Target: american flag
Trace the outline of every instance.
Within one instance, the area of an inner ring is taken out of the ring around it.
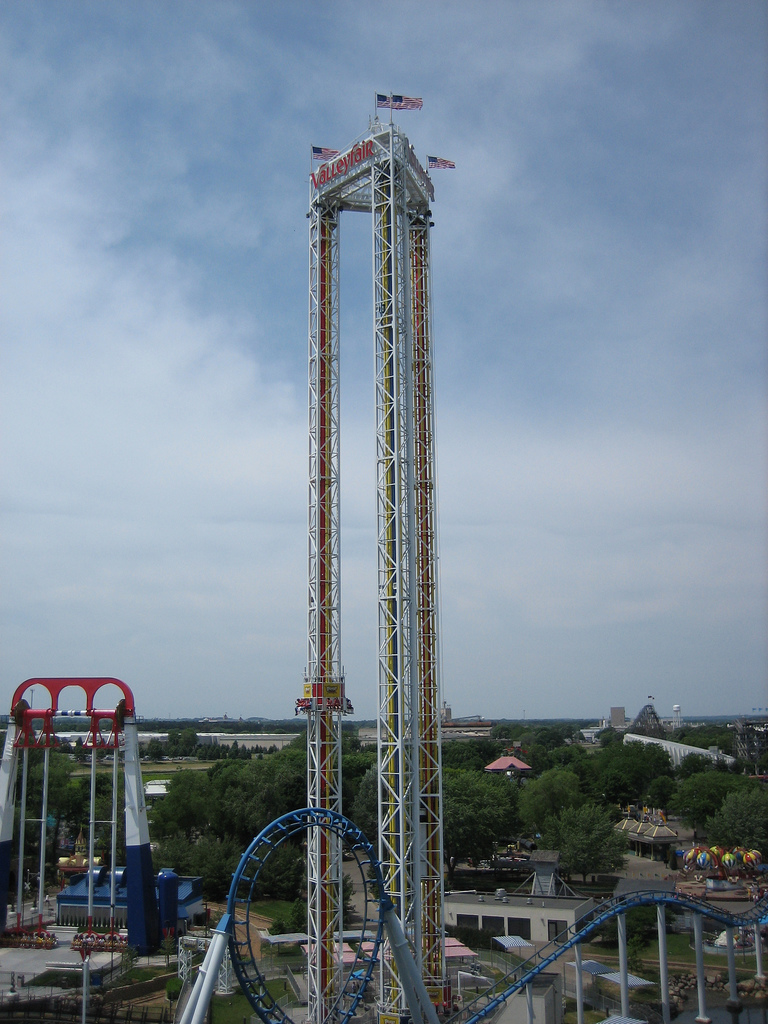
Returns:
[[[395,110],[420,110],[423,106],[423,102],[421,98],[416,98],[390,94],[392,95],[377,94],[377,108],[389,108]]]
[[[455,169],[456,166],[454,162],[449,160],[432,156],[427,156],[428,164],[428,169]]]
[[[329,160],[339,155],[339,151],[333,149],[322,147],[318,147],[312,146],[312,159],[324,161]]]

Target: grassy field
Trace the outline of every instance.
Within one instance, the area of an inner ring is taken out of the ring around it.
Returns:
[[[577,1024],[577,1016],[576,999],[566,998],[565,1011],[563,1017],[563,1024]],[[585,1009],[583,1014],[584,1018],[584,1024],[598,1024],[598,1022],[605,1020],[605,1011]]]
[[[251,902],[251,911],[272,921],[280,917],[287,919],[293,906],[292,902],[279,900],[260,900]]]
[[[685,933],[669,933],[667,937],[667,960],[671,971],[694,970],[696,961],[695,950],[690,944],[690,936]],[[584,944],[583,951],[584,958],[593,958],[618,967],[619,957],[618,948],[604,945],[600,942]],[[656,938],[642,949],[640,957],[643,962],[643,976],[651,980],[658,980],[659,946]],[[754,952],[748,951],[744,954],[740,950],[736,955],[736,963],[737,975],[743,970],[748,975],[754,974]],[[727,971],[727,954],[713,954],[705,952],[704,959],[705,967],[717,968],[722,971]]]
[[[255,1012],[243,992],[237,992],[224,996],[214,995],[211,1002],[211,1024],[242,1024],[243,1020],[250,1021],[251,1017]]]
[[[231,994],[224,996],[214,995],[211,1004],[211,1014],[212,1024],[242,1024],[243,1019],[249,1022],[255,1011],[246,997],[240,990]],[[278,979],[268,982],[269,992],[276,1000],[285,995],[283,983]]]

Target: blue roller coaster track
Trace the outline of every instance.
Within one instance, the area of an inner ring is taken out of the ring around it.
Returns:
[[[265,1024],[292,1024],[291,1019],[271,996],[254,951],[254,926],[249,903],[259,895],[258,879],[266,861],[282,843],[297,840],[299,835],[311,828],[323,828],[335,834],[349,851],[356,862],[364,885],[364,909],[362,931],[372,935],[373,947],[363,954],[361,943],[334,1011],[334,1021],[343,1024],[355,1014],[377,961],[392,903],[386,891],[381,869],[373,847],[360,829],[347,819],[335,812],[306,808],[283,816],[266,827],[248,847],[233,878],[228,901],[230,951],[236,975],[245,994]],[[768,896],[744,913],[737,916],[698,897],[650,887],[601,902],[587,920],[583,919],[515,967],[447,1020],[453,1024],[474,1024],[489,1017],[508,999],[525,988],[541,973],[613,918],[639,907],[666,906],[706,918],[728,928],[768,924]]]
[[[687,911],[717,922],[725,927],[740,927],[762,925],[768,922],[768,896],[753,906],[744,914],[734,915],[697,897],[649,888],[603,901],[596,909],[588,922],[582,920],[568,930],[566,937],[554,940],[524,961],[449,1019],[451,1022],[473,1024],[491,1015],[509,998],[526,987],[533,979],[561,957],[580,944],[609,920],[634,908],[663,905],[672,907],[678,911]]]

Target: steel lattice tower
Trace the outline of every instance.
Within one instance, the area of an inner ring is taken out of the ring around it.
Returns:
[[[340,653],[339,428],[339,217],[343,210],[372,213],[376,428],[377,434],[379,854],[387,885],[425,983],[436,1005],[447,1001],[444,953],[436,519],[432,349],[430,303],[430,201],[435,197],[431,181],[399,127],[375,120],[363,136],[310,177],[309,396],[309,643],[304,696],[296,703],[308,714],[308,786],[310,806],[340,811],[341,716],[352,709],[345,696]],[[318,1024],[335,1015],[335,994],[340,990],[341,878],[339,849],[317,837],[308,852],[310,962],[309,1019]],[[408,1013],[393,959],[385,953],[382,959],[379,1013],[386,1020]]]

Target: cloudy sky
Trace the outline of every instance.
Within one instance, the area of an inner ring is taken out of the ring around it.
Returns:
[[[438,2],[93,2],[7,0],[0,5],[1,183],[0,702],[33,675],[111,675],[132,686],[141,715],[291,716],[306,664],[308,183],[310,145],[342,148],[367,128],[377,90],[423,97],[424,110],[395,115],[418,151],[454,159],[456,171],[436,171],[433,243],[444,695],[457,717],[597,717],[622,704],[633,716],[652,694],[659,714],[737,714],[768,705],[766,566],[766,53],[768,9],[762,0]],[[346,213],[342,226],[342,439],[343,657],[356,717],[374,717],[376,704],[375,503],[370,218]]]

